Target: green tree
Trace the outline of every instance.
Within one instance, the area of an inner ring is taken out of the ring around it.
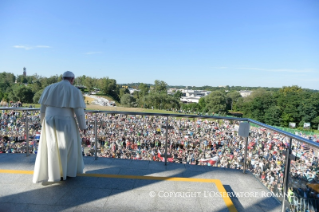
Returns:
[[[282,112],[281,125],[282,126],[288,126],[289,122],[294,122],[298,123],[301,121],[300,106],[301,102],[303,98],[303,94],[302,96],[303,91],[300,87],[296,86],[293,86],[289,87],[284,87],[278,91],[277,98],[277,104],[280,108]]]
[[[214,91],[205,97],[205,99],[207,111],[217,113],[221,113],[226,112],[226,97],[225,93],[224,93],[220,91]]]
[[[201,108],[200,108],[199,104],[195,103],[189,103],[187,104],[183,104],[181,107],[181,109],[188,113],[188,112],[193,113],[197,113],[201,112]]]
[[[119,98],[120,96],[120,98],[125,94],[129,94],[130,93],[128,89],[126,88],[120,88]]]
[[[227,103],[227,108],[231,110],[236,109],[236,104],[238,100],[238,99],[242,98],[239,92],[237,91],[233,91],[228,93],[227,93],[226,97]]]
[[[158,80],[155,80],[154,85],[154,92],[159,93],[167,93],[167,88],[168,86],[166,82]]]
[[[17,82],[20,83],[27,83],[28,82],[27,78],[23,75],[19,75],[17,78]]]
[[[124,94],[121,98],[121,104],[124,106],[130,107],[134,107],[138,106],[136,104],[136,99],[129,94]]]
[[[84,83],[84,84],[89,92],[90,94],[94,89],[95,81],[94,79],[90,77],[86,77]]]
[[[58,82],[59,76],[57,75],[54,76],[48,77],[49,78],[43,77],[42,76],[39,80],[41,84],[42,88],[48,87],[47,86],[52,84]]]
[[[0,92],[4,93],[3,94],[3,96],[0,100],[0,102],[6,93],[6,99],[8,96],[8,94],[11,89],[12,91],[11,87],[15,82],[15,78],[17,78],[13,75],[15,74],[3,72],[1,73],[0,74]]]
[[[4,94],[0,89],[0,102],[1,102],[4,96]]]
[[[280,126],[280,123],[281,111],[279,106],[270,106],[269,108],[265,110],[264,120],[266,124],[276,126]]]
[[[245,117],[248,117],[256,120],[261,122],[265,122],[265,111],[270,108],[270,107],[275,105],[275,100],[274,100],[272,92],[268,91],[264,89],[257,89],[249,96],[243,99],[244,100],[243,102],[239,102],[241,106],[240,109],[244,114]],[[240,100],[241,98],[237,99]]]
[[[182,96],[183,95],[181,91],[177,90],[173,95],[174,98],[179,100]]]
[[[8,102],[9,101],[8,94],[9,93],[4,93],[2,100],[3,101]]]
[[[1,82],[0,83],[0,91],[2,91],[4,93],[9,92],[9,90],[11,86],[11,84],[9,82],[5,81]]]
[[[3,83],[8,82],[6,83],[11,84],[15,83],[15,80],[16,78],[14,74],[5,72],[1,72],[3,73],[0,73],[0,83]]]
[[[311,121],[311,125],[313,129],[318,129],[318,122],[316,122],[317,118],[319,115],[319,92],[315,92],[317,93],[312,93],[310,97],[309,98],[311,101],[311,103],[310,103],[313,108],[313,109],[316,113],[315,118],[314,117]]]
[[[111,95],[115,92],[116,88],[116,80],[112,79],[109,79],[108,77],[106,78],[102,78],[100,84],[100,88],[103,92],[104,93],[107,95]]]
[[[291,114],[283,113],[280,120],[280,125],[283,126],[288,126],[289,124],[289,122],[295,122],[295,121]]]
[[[143,83],[140,83],[138,87],[138,88],[140,91],[141,96],[145,96],[149,94],[148,93],[150,89],[151,88],[147,85]]]
[[[34,76],[26,76],[26,79],[28,84],[32,84],[34,80]]]
[[[44,89],[42,89],[38,91],[34,94],[33,99],[33,103],[38,103],[40,98],[42,94]]]
[[[98,84],[99,87],[104,94],[112,97],[114,100],[119,101],[120,101],[119,94],[120,96],[120,86],[118,85],[117,84],[115,79],[110,79],[107,77],[108,78],[104,78],[106,77],[99,79],[97,84]]]
[[[140,92],[136,91],[135,90],[132,94],[132,95],[137,101],[140,97]]]
[[[33,76],[34,81],[36,81],[40,80],[41,77],[40,77],[36,72]]]
[[[13,93],[14,95],[20,102],[25,103],[32,103],[33,101],[33,97],[34,93],[32,92],[31,88],[27,87],[23,85],[19,86],[17,86],[13,89]]]
[[[300,105],[299,106],[299,112],[301,117],[301,121],[307,122],[311,122],[318,114],[317,110],[316,112],[316,107],[312,104],[312,100],[310,99],[305,99],[307,100],[302,101]]]
[[[48,78],[47,79],[48,85],[52,85],[51,84],[59,82],[60,77],[57,75],[53,75],[55,76],[52,76]]]
[[[319,116],[318,116],[311,121],[312,127],[312,128],[317,129],[318,129],[319,123]]]
[[[75,78],[75,84],[74,82],[75,85],[84,86],[85,84],[86,75],[81,75],[83,76],[79,76]]]
[[[206,109],[206,104],[205,97],[201,97],[199,100],[198,104],[200,108],[201,111],[203,112],[207,112]]]
[[[274,102],[270,92],[266,91],[269,92],[265,95],[261,97],[255,97],[252,103],[252,118],[257,120],[261,122],[265,122],[265,113],[270,107],[275,105],[275,102]],[[273,111],[272,109],[271,111]],[[277,111],[276,109],[275,111]]]
[[[34,83],[30,85],[30,87],[33,93],[35,93],[40,90],[41,90],[42,86],[40,81],[35,81]]]

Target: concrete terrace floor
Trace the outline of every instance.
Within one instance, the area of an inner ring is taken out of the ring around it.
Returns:
[[[91,157],[84,157],[85,169],[85,175],[55,183],[46,183],[32,184],[32,173],[36,155],[14,154],[0,154],[0,211],[10,212],[21,211],[27,212],[32,211],[114,211],[196,211],[214,211],[218,212],[235,211],[245,212],[266,211],[280,212],[282,206],[275,198],[266,196],[268,190],[251,174],[244,174],[240,171],[228,169],[170,163],[166,166],[161,162],[128,160],[101,158],[95,160]],[[227,199],[222,198],[219,191],[224,189],[228,192],[257,192],[257,197],[246,197],[242,196],[228,198],[231,204],[226,205]],[[30,171],[26,174],[13,173],[9,170],[21,170]],[[205,182],[206,179],[219,179],[223,185],[212,182]],[[170,177],[168,178],[153,178],[155,177]]]

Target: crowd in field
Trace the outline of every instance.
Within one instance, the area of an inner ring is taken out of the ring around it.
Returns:
[[[239,123],[235,121],[223,120],[206,120],[168,117],[168,129],[166,133],[166,117],[156,116],[138,116],[115,114],[107,114],[101,113],[97,114],[97,137],[94,132],[94,114],[87,113],[86,117],[88,129],[85,135],[81,131],[83,156],[93,156],[96,144],[98,157],[140,160],[165,161],[165,148],[167,144],[167,162],[188,164],[236,169],[243,169],[244,161],[245,140],[237,135]],[[289,144],[289,138],[277,133],[263,128],[251,126],[248,142],[247,167],[269,190],[275,193],[282,193],[285,165],[285,151]],[[293,188],[295,195],[309,198],[318,196],[317,191],[309,189],[306,184],[319,182],[318,175],[318,150],[311,148],[307,145],[293,140],[292,150],[296,158],[291,165],[290,184]],[[22,118],[25,112],[2,111],[0,118],[1,131],[0,140],[0,153],[26,153],[25,130],[25,124]],[[40,130],[39,114],[34,111],[27,115],[30,117],[29,130],[30,139],[29,144],[30,153],[36,153],[38,139],[35,134]]]

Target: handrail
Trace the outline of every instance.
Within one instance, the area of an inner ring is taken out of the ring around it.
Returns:
[[[25,111],[37,111],[41,109],[39,108],[34,108],[20,107],[0,107],[0,110],[10,110]]]

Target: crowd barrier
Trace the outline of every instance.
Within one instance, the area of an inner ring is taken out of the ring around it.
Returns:
[[[124,112],[114,111],[98,111],[86,110],[86,117],[88,128],[86,135],[81,132],[83,152],[84,156],[93,156],[96,160],[100,157],[110,157],[126,159],[162,161],[166,164],[170,162],[212,166],[227,168],[240,169],[244,173],[248,170],[258,178],[271,192],[279,194],[283,203],[282,210],[289,208],[293,211],[301,207],[318,211],[317,203],[319,198],[318,175],[318,143],[262,123],[246,118],[211,116],[153,113]],[[1,114],[1,134],[0,151],[15,153],[13,151],[24,152],[27,156],[31,153],[36,153],[41,128],[38,108],[0,108]],[[243,138],[238,136],[238,127],[241,122],[248,122],[252,124],[249,137]],[[301,198],[299,190],[306,191]],[[14,144],[16,148],[10,149]]]

